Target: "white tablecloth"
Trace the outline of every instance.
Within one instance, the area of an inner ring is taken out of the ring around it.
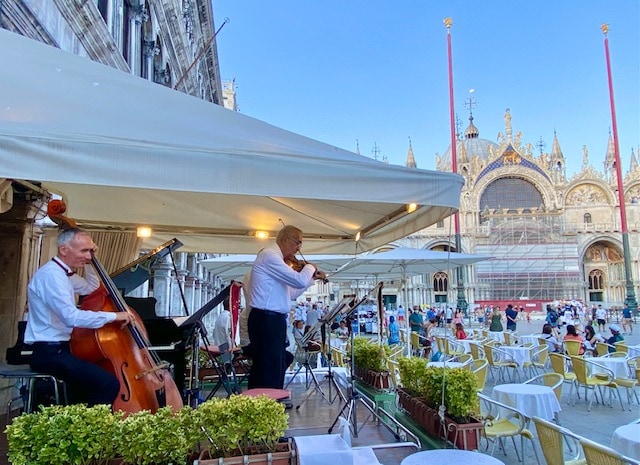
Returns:
[[[459,464],[478,465],[503,465],[505,463],[494,457],[477,452],[454,449],[438,449],[434,450],[423,451],[412,454],[402,460],[401,465],[455,465]]]
[[[631,346],[629,346],[628,355],[632,358],[638,356],[640,356],[640,343],[639,345]]]
[[[464,366],[464,364],[460,362],[444,362],[440,361],[434,362],[427,362],[427,366],[440,367],[440,368],[444,367],[451,368],[459,368],[463,366]]]
[[[640,423],[632,423],[634,424],[625,425],[617,428],[614,432],[612,438],[611,447],[626,456],[640,461]]]
[[[508,384],[496,385],[493,389],[492,394],[492,398],[502,403],[515,408],[529,418],[537,416],[546,420],[550,421],[554,419],[556,413],[561,412],[561,406],[552,388],[547,386],[532,384],[514,384]]]
[[[300,465],[379,465],[380,463],[371,449],[359,451],[353,451],[340,435],[336,434],[329,435],[299,436],[294,438]]]
[[[499,349],[511,355],[521,369],[524,363],[531,361],[530,352],[529,348],[524,347],[512,346],[501,346]]]
[[[470,353],[470,345],[475,343],[476,344],[480,343],[479,342],[479,341],[472,339],[461,339],[463,340],[454,339],[453,342],[462,345],[464,348],[465,353]]]
[[[586,359],[588,360],[604,366],[614,373],[615,377],[622,378],[629,378],[629,373],[627,359],[620,357],[594,357]],[[589,364],[590,374],[593,375],[604,371],[599,367]]]
[[[529,335],[522,335],[518,336],[519,343],[532,343],[535,348],[539,345],[539,334],[531,334]]]
[[[504,338],[504,332],[498,332],[488,331],[487,333],[489,338],[497,342],[504,343],[505,339]]]

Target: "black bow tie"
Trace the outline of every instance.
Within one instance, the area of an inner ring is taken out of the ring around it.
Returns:
[[[55,257],[51,260],[55,263],[61,268],[62,268],[66,275],[66,276],[70,277],[76,274],[76,272],[68,269],[61,263],[55,259]]]

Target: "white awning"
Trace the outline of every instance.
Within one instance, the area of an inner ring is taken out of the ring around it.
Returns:
[[[141,225],[153,227],[154,235],[143,244],[149,249],[177,236],[185,245],[180,251],[197,252],[254,253],[265,245],[254,238],[255,231],[268,231],[272,239],[283,223],[296,225],[304,231],[306,253],[359,253],[390,242],[437,222],[458,209],[463,179],[457,175],[387,165],[270,125],[263,122],[4,30],[0,30],[0,60],[4,64],[0,79],[0,179],[28,180],[63,196],[69,207],[68,215],[85,227],[132,229]],[[419,208],[409,215],[405,208],[414,202]],[[356,244],[355,237],[359,231],[363,237]]]

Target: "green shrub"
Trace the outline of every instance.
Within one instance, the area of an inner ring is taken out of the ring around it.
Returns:
[[[477,381],[475,376],[470,371],[463,368],[452,368],[426,367],[422,394],[425,398],[428,405],[437,409],[441,404],[443,399],[442,394],[444,385],[444,405],[449,416],[459,422],[467,422],[478,410]]]
[[[110,407],[105,405],[90,407],[81,405],[42,407],[38,412],[17,416],[5,431],[8,442],[8,454],[10,462],[14,465],[41,464],[54,465],[69,465],[100,464],[118,456],[117,446],[113,440],[119,429],[122,413],[112,414]]]
[[[448,416],[461,423],[468,422],[479,409],[477,391],[477,379],[470,371],[463,368],[452,368],[428,367],[426,359],[418,357],[406,357],[398,360],[401,381],[404,389],[412,395],[425,398],[426,404],[437,410],[444,400],[444,405]],[[444,399],[442,395],[444,385]]]
[[[387,346],[382,346],[368,338],[362,337],[354,337],[353,354],[355,365],[364,370],[371,370],[377,372],[387,371]]]
[[[249,454],[252,446],[256,446],[265,451],[274,451],[276,445],[285,432],[288,418],[283,404],[264,396],[257,397],[241,396],[232,396],[227,399],[212,399],[202,404],[193,413],[193,419],[198,428],[205,431],[201,439],[208,444],[208,450],[211,458]]]
[[[416,357],[402,357],[398,359],[398,364],[401,382],[404,389],[411,394],[417,396],[421,396],[424,389],[424,385],[426,377],[426,361],[424,358]]]
[[[172,411],[171,407],[163,407],[153,414],[148,411],[142,411],[130,414],[120,422],[120,427],[117,434],[114,438],[121,456],[126,463],[136,465],[167,464],[185,465],[196,448],[201,434],[193,419],[193,410],[189,407],[184,407],[175,414]]]

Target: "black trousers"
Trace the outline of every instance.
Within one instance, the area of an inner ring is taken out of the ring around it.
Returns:
[[[33,354],[30,361],[30,368],[37,372],[52,375],[65,382],[70,402],[75,403],[85,403],[89,406],[104,404],[112,405],[120,389],[119,381],[115,376],[95,364],[79,359],[71,354],[68,343],[63,343],[56,345],[45,345],[37,343],[33,346]]]
[[[287,315],[259,309],[252,308],[248,321],[248,328],[250,341],[252,362],[248,383],[248,388],[269,388],[282,389],[284,384],[285,371],[291,360],[291,356],[287,357],[286,344],[287,339],[286,335]]]

